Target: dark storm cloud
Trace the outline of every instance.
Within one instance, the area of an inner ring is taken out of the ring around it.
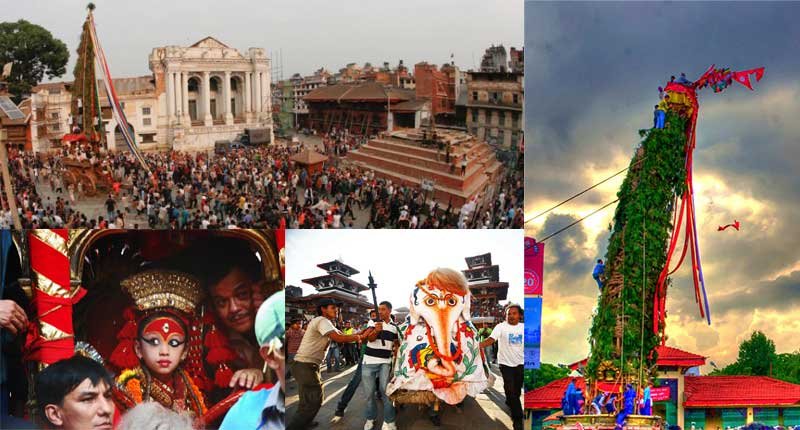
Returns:
[[[800,109],[800,29],[795,20],[800,14],[800,3],[525,3],[526,35],[526,208],[531,215],[594,184],[597,170],[614,172],[626,166],[639,140],[638,129],[652,126],[652,107],[657,101],[657,87],[684,71],[690,79],[699,77],[711,64],[741,70],[764,66],[767,72],[752,92],[737,84],[719,95],[707,89],[699,92],[700,106],[695,154],[694,181],[707,186],[697,197],[698,233],[713,321],[741,321],[756,310],[772,311],[783,315],[800,301],[800,274],[791,271],[800,261],[800,222]],[[561,249],[554,238],[547,243],[567,265],[556,265],[549,259],[545,270],[553,276],[580,280],[588,275],[591,249],[604,256],[610,233],[584,230],[581,243],[575,236]],[[691,324],[700,324],[688,262],[674,276],[668,302],[670,314]],[[721,348],[734,326],[710,326],[695,337],[699,349]],[[598,207],[615,198],[613,193],[596,190],[558,209],[563,213],[594,206]],[[739,219],[743,230],[716,232],[716,227]],[[549,233],[549,228],[528,225],[538,235]],[[584,332],[563,335],[583,338]]]
[[[588,238],[582,227],[578,224],[560,233],[546,242],[547,246],[546,256],[554,257],[550,262],[553,267],[557,267],[561,275],[574,279],[580,277],[591,271],[592,259],[584,254],[581,248]],[[575,216],[563,214],[552,214],[547,217],[542,230],[543,235],[550,235],[579,219]]]
[[[716,312],[725,313],[732,310],[751,309],[756,309],[768,307],[778,310],[788,311],[800,309],[800,271],[795,271],[788,275],[779,277],[775,280],[759,282],[734,291],[716,300],[713,307]]]

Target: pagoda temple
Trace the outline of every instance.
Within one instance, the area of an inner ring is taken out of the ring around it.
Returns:
[[[328,273],[327,274],[301,280],[303,283],[313,286],[319,293],[303,297],[287,297],[287,307],[298,310],[304,309],[306,318],[316,316],[316,304],[323,298],[330,298],[342,305],[340,317],[341,321],[352,321],[357,323],[367,319],[368,313],[374,306],[361,292],[370,288],[354,280],[352,276],[360,272],[338,260],[328,262],[316,265]]]
[[[492,265],[491,252],[481,255],[465,258],[468,269],[462,271],[467,280],[473,300],[471,306],[472,317],[490,318],[493,320],[484,320],[489,323],[498,323],[504,320],[503,307],[498,301],[507,299],[509,283],[499,281],[499,265]]]

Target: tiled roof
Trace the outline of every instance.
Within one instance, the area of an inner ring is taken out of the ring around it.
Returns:
[[[705,357],[684,351],[677,348],[666,346],[657,346],[656,349],[658,356],[656,364],[659,366],[671,366],[692,367],[705,365]],[[570,370],[576,370],[581,367],[585,367],[588,362],[588,358],[578,361],[569,365]]]
[[[684,407],[719,407],[754,406],[758,407],[792,405],[800,405],[800,385],[782,381],[773,378],[762,376],[685,376],[685,398]],[[567,377],[552,382],[545,386],[525,393],[525,409],[557,409],[561,407],[561,400],[571,378]],[[576,378],[578,388],[586,389],[583,378]]]
[[[787,382],[764,376],[686,376],[685,381],[685,407],[741,406],[761,406],[800,405],[800,385]]]
[[[308,149],[306,149],[301,152],[291,157],[291,160],[304,165],[310,165],[319,163],[327,161],[328,157],[315,151]]]
[[[691,367],[700,366],[705,365],[706,357],[684,351],[673,347],[665,346],[660,346],[655,349],[658,355],[657,361],[657,365],[662,366],[672,366]]]
[[[119,78],[113,78],[113,84],[118,96],[127,95],[152,94],[155,92],[155,86],[152,75],[144,75],[146,76]],[[58,82],[41,84],[32,88],[32,92],[36,93],[42,90],[46,90],[59,89],[63,91],[69,90],[72,85],[72,81]],[[99,78],[97,84],[99,88],[101,97],[105,97],[105,86]]]
[[[554,381],[544,386],[531,391],[526,392],[524,398],[524,405],[525,409],[557,409],[561,408],[561,402],[567,387],[570,383],[571,377],[566,377]],[[580,377],[576,377],[576,387],[585,390],[586,387],[584,379]]]
[[[385,102],[387,99],[387,91],[382,84],[375,82],[365,82],[367,83],[345,84],[340,84],[320,87],[312,91],[303,98],[307,101],[380,101]],[[406,90],[391,87],[388,91],[388,96],[391,100],[398,101],[405,101],[414,99],[414,91]]]

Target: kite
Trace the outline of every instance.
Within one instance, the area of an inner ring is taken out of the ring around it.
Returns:
[[[731,223],[724,226],[720,226],[718,227],[718,231],[723,231],[730,227],[732,227],[736,230],[739,231],[740,227],[740,223],[738,220],[734,220],[734,223]]]

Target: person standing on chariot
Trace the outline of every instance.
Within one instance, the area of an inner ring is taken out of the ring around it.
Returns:
[[[204,397],[191,373],[186,367],[201,364],[197,353],[202,351],[200,333],[196,331],[195,311],[202,298],[202,290],[197,279],[185,273],[166,270],[149,270],[134,275],[122,281],[121,286],[134,299],[136,311],[126,310],[127,322],[118,335],[120,342],[112,354],[109,361],[118,368],[124,369],[117,378],[114,393],[115,401],[122,410],[127,410],[142,402],[157,401],[167,408],[179,412],[189,411],[198,420],[206,411]]]

